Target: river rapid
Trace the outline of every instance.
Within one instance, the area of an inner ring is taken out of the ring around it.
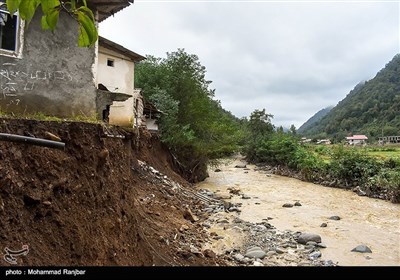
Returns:
[[[218,167],[221,171],[209,170],[209,178],[197,185],[197,188],[204,189],[223,195],[229,195],[229,188],[239,188],[241,192],[250,197],[250,199],[243,199],[239,196],[232,196],[229,201],[233,203],[242,203],[238,216],[245,221],[256,223],[266,219],[279,230],[287,230],[315,233],[322,237],[322,242],[328,247],[321,250],[323,259],[330,260],[341,266],[400,266],[400,204],[395,204],[382,200],[360,196],[352,191],[329,187],[301,181],[296,179],[270,174],[265,171],[258,170],[256,166],[247,164],[246,168],[234,168],[237,164],[246,164],[241,158],[226,160]],[[350,251],[360,244],[367,245],[373,253],[359,253]],[[294,204],[297,200],[302,205],[289,208],[281,207],[286,203]],[[330,216],[339,216],[341,220],[330,220]],[[321,227],[322,223],[327,223],[327,227]]]

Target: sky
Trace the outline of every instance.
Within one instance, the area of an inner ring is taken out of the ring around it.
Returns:
[[[220,100],[222,107],[238,117],[249,117],[254,110],[266,109],[266,112],[274,116],[272,120],[274,125],[288,127],[293,124],[298,128],[314,114],[321,109],[336,104],[346,96],[359,82],[371,79],[400,51],[400,0],[390,1],[267,1],[205,1],[198,0],[180,1],[161,0],[157,1],[145,0],[135,0],[133,4],[99,24],[99,34],[139,54],[165,58],[167,53],[183,47],[187,53],[197,55],[201,64],[206,67],[206,79],[212,81],[210,88],[215,90],[215,99]]]

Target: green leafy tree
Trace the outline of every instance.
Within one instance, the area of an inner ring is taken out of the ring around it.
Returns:
[[[54,31],[57,25],[60,12],[66,12],[77,21],[79,28],[78,33],[79,31],[78,45],[82,47],[88,47],[94,45],[98,38],[96,23],[93,12],[88,8],[86,0],[67,0],[69,1],[61,0],[6,0],[7,9],[9,10],[12,15],[18,10],[19,16],[29,24],[33,17],[38,7],[40,6],[43,13],[41,20],[42,29]]]
[[[166,58],[157,58],[149,55],[146,60],[136,65],[135,72],[135,85],[143,89],[144,97],[153,103],[164,113],[160,117],[159,125],[161,133],[161,139],[180,162],[189,180],[195,181],[204,179],[207,175],[207,165],[210,161],[238,150],[238,144],[243,136],[240,129],[241,125],[240,121],[229,112],[225,111],[218,100],[214,100],[214,90],[209,88],[211,82],[206,79],[206,69],[200,62],[198,56],[185,52],[183,48],[167,54]]]
[[[292,124],[289,130],[292,135],[296,135],[297,133],[296,126],[295,128],[294,124]]]

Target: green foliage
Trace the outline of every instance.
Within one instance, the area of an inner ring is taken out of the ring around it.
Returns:
[[[335,142],[340,142],[343,138],[349,134],[364,134],[368,136],[370,140],[374,140],[381,136],[400,135],[400,54],[397,54],[374,78],[366,82],[361,82],[341,101],[326,115],[317,121],[307,125],[303,125],[299,130],[303,135],[314,136],[325,132],[329,138],[334,138]]]
[[[374,186],[380,188],[387,189],[389,192],[389,198],[390,196],[392,202],[399,203],[400,201],[400,168],[399,168],[391,170],[392,169],[383,169],[379,174],[375,176],[370,180],[374,184],[370,184],[369,187]]]
[[[365,151],[353,149],[347,149],[343,146],[339,146],[333,153],[329,169],[331,174],[335,177],[343,180],[349,184],[357,185],[366,183],[369,178],[374,176],[379,173],[379,172],[382,167],[382,163],[377,161],[376,159],[368,155]]]
[[[68,1],[62,0],[7,0],[6,3],[8,9],[12,15],[18,10],[20,16],[29,24],[33,17],[38,7],[41,6],[43,14],[41,21],[42,28],[45,30],[49,30],[54,31],[58,23],[59,14],[61,11],[65,11],[77,21],[79,30],[78,45],[81,47],[88,47],[94,45],[98,38],[96,23],[93,12],[87,7],[86,0],[72,0]]]
[[[175,52],[167,53],[167,58],[157,58],[149,55],[146,60],[136,65],[135,72],[135,85],[143,90],[145,98],[154,104],[165,114],[160,115],[159,127],[161,134],[161,139],[177,157],[188,173],[205,172],[205,168],[208,161],[232,153],[238,149],[238,144],[243,136],[241,129],[241,122],[229,112],[225,111],[218,101],[214,100],[214,91],[209,88],[211,82],[205,79],[206,69],[201,64],[197,56],[186,53],[183,49],[179,49]],[[197,178],[188,178],[194,180]]]

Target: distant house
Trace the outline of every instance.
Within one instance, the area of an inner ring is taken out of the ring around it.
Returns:
[[[348,143],[350,145],[362,145],[366,144],[366,140],[368,140],[368,137],[364,135],[352,135],[354,136],[346,137],[347,144]]]
[[[318,142],[315,144],[330,145],[331,143],[332,142],[328,139],[321,139],[316,141]]]
[[[312,139],[306,138],[307,137],[302,137],[300,141],[301,144],[310,143],[311,143]]]
[[[143,103],[142,96],[139,89],[134,89],[134,64],[146,58],[132,51],[127,49],[122,46],[103,37],[99,37],[97,84],[101,94],[109,94],[113,95],[113,102],[105,107],[102,112],[103,121],[107,121],[111,124],[130,127],[137,125],[141,125],[142,114],[143,110]]]
[[[382,144],[391,143],[400,143],[400,136],[386,136],[384,137],[379,137],[378,143]]]
[[[28,26],[17,14],[11,17],[4,4],[6,0],[0,0],[0,111],[15,114],[40,113],[61,117],[72,117],[77,115],[93,117],[101,119],[107,115],[107,108],[113,122],[127,123],[132,114],[120,118],[120,111],[124,111],[133,100],[134,93],[133,88],[133,66],[128,64],[143,57],[126,51],[115,44],[107,44],[107,40],[101,40],[96,46],[89,48],[78,48],[78,23],[68,14],[64,12],[60,13],[56,30],[52,32],[41,30],[41,11],[40,7]],[[133,3],[133,0],[87,0],[88,7],[93,11],[98,22],[102,21]],[[115,73],[106,78],[102,67],[112,69],[114,62],[114,70],[118,68],[122,72],[118,78]],[[98,47],[101,53],[98,56]],[[98,76],[97,71],[102,72]]]

